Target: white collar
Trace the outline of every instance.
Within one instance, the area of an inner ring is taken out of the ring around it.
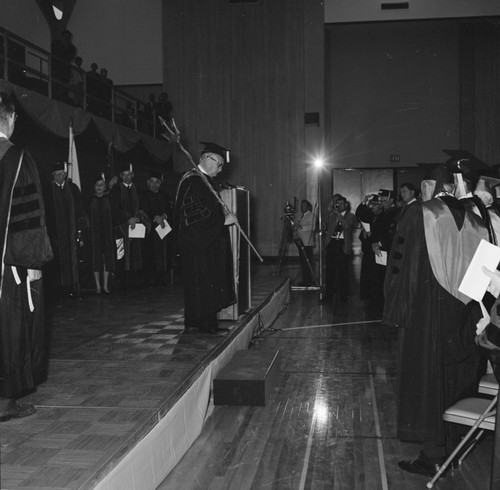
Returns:
[[[204,174],[208,176],[209,176],[209,175],[201,165],[198,165],[198,169]]]
[[[8,137],[8,136],[4,133],[0,131],[0,138],[10,139]]]

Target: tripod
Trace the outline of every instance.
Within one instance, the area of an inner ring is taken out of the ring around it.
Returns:
[[[290,225],[290,221],[284,215],[282,218],[283,224],[280,239],[278,252],[278,256],[276,269],[276,273],[279,275],[281,271],[282,264],[284,260],[288,253],[289,244],[292,240],[293,235],[293,231]]]
[[[298,248],[300,257],[303,257],[307,265],[310,275],[314,282],[314,287],[318,287],[318,283],[314,269],[309,256],[306,252],[304,244],[301,238],[295,234],[295,224],[293,219],[293,215],[285,213],[286,214],[282,217],[283,223],[278,253],[277,269],[276,273],[280,275],[282,264],[288,252],[288,249],[290,242],[294,242]]]

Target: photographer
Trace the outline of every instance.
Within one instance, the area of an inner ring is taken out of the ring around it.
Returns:
[[[334,292],[340,297],[341,302],[346,302],[349,290],[349,264],[351,263],[353,255],[352,246],[352,236],[353,230],[356,220],[355,215],[348,210],[348,204],[346,198],[342,196],[332,196],[331,210],[328,219],[328,223],[325,242],[326,248],[326,288],[324,299],[328,301],[332,299]]]
[[[306,200],[301,200],[301,211],[302,215],[294,227],[294,241],[298,249],[301,264],[302,278],[300,285],[306,287],[315,285],[316,281],[315,281],[313,265],[313,251],[314,241],[313,237],[314,223],[314,219],[312,211],[312,206],[310,202]]]

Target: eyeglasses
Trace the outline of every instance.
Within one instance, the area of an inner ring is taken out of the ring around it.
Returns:
[[[224,164],[224,161],[220,161],[210,155],[207,155],[207,159],[208,158],[212,160],[217,163],[217,166],[218,164],[221,168]]]

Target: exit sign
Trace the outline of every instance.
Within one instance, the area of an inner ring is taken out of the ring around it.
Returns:
[[[399,162],[400,162],[400,155],[392,154],[394,155],[390,155],[390,162],[394,163]]]

